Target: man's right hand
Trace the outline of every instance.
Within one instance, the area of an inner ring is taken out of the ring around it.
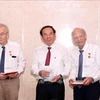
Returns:
[[[74,80],[72,79],[69,80],[70,86],[78,86],[78,84],[73,84]]]
[[[41,70],[40,72],[39,70],[39,75],[44,78],[49,77],[50,73],[49,71]]]
[[[8,76],[4,75],[4,73],[0,73],[0,80],[6,79]]]

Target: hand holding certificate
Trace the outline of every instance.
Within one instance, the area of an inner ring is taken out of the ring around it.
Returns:
[[[71,86],[73,86],[84,85],[84,81],[82,80],[78,80],[76,81],[72,79],[70,79],[69,82]]]
[[[78,81],[75,81],[71,84],[76,85],[83,85],[83,81],[76,80]]]
[[[3,75],[7,75],[7,76],[12,74],[19,73],[16,71],[14,72],[3,73],[5,74]]]

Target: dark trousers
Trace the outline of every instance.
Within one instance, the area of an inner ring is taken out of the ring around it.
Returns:
[[[96,82],[87,86],[83,86],[80,88],[76,86],[75,88],[74,86],[74,100],[99,100],[99,94],[100,90],[98,89],[100,88],[99,85],[99,81]]]
[[[36,100],[64,100],[64,96],[65,92],[64,82],[58,83],[54,83],[46,82],[42,83],[38,82],[36,89]]]
[[[99,99],[100,97],[100,79],[99,81]]]

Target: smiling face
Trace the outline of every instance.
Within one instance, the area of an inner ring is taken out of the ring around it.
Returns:
[[[0,28],[0,43],[2,46],[6,45],[6,44],[8,41],[9,35],[8,31],[6,27],[1,25]]]
[[[45,27],[42,31],[42,36],[41,36],[44,42],[45,43],[49,46],[50,46],[54,43],[56,36],[52,28],[48,27],[46,29]]]
[[[72,37],[73,41],[75,44],[76,45],[80,48],[78,49],[83,49],[84,46],[86,42],[87,37],[85,31],[83,29],[77,28],[72,32]]]

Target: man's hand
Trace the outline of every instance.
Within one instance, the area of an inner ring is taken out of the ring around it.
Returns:
[[[94,80],[92,77],[88,77],[83,80],[83,85],[87,85],[91,84]]]
[[[58,81],[61,77],[62,76],[58,75],[54,77],[51,81],[53,83]]]
[[[19,73],[17,72],[12,74],[6,75],[10,78],[16,78],[17,77]]]
[[[74,86],[73,82],[75,81],[72,79],[70,79],[69,82],[70,86]]]
[[[71,79],[69,81],[70,86],[78,86],[78,84],[74,84],[73,85],[74,81],[75,80]]]
[[[0,80],[6,79],[8,76],[5,76],[4,73],[0,73]]]
[[[40,72],[39,70],[39,75],[44,78],[49,77],[50,73],[49,71],[41,70]]]

